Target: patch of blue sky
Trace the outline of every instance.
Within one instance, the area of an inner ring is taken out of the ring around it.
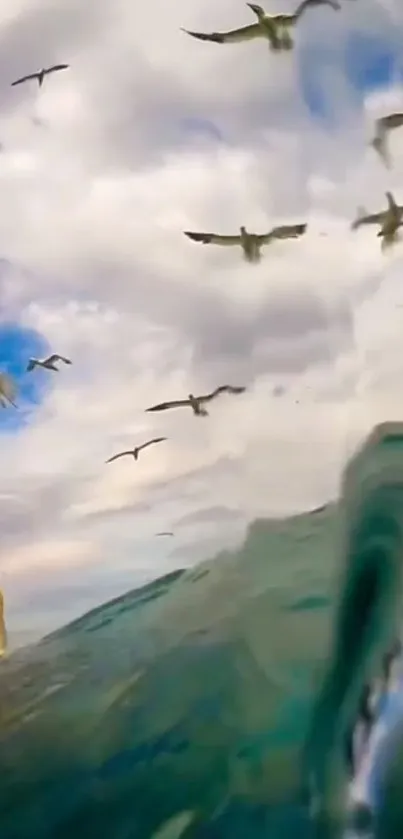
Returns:
[[[358,108],[362,107],[366,96],[370,93],[395,83],[402,75],[399,69],[400,57],[394,39],[381,38],[366,32],[352,31],[347,39],[342,55],[334,53],[334,72],[341,72],[346,82],[350,103]],[[325,49],[321,47],[312,49],[312,45],[301,50],[298,59],[301,94],[313,118],[331,127],[338,118],[337,110],[334,106],[331,81],[332,75],[331,57]]]
[[[30,357],[43,357],[49,350],[46,342],[42,336],[34,330],[22,326],[18,323],[12,322],[0,324],[0,370],[9,374],[15,382],[17,387],[17,393],[16,402],[20,409],[18,411],[10,407],[0,412],[0,432],[16,431],[25,426],[29,419],[30,409],[41,403],[51,384],[47,371],[38,370],[28,373],[26,368]]]
[[[344,68],[347,79],[360,98],[364,98],[369,92],[389,85],[395,82],[398,74],[399,62],[399,55],[393,41],[387,41],[376,36],[356,31],[349,36],[344,54]]]

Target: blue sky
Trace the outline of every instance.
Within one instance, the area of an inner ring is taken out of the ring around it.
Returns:
[[[351,97],[357,106],[363,105],[365,96],[372,91],[387,87],[391,83],[402,77],[400,71],[400,59],[394,44],[373,34],[357,31],[351,31],[346,41],[341,57],[341,66],[349,85]],[[334,109],[331,85],[329,85],[329,74],[323,71],[332,61],[332,52],[328,46],[312,48],[311,44],[300,52],[300,80],[302,94],[309,109],[314,117],[324,121],[330,125],[338,119]],[[336,52],[337,62],[340,57]]]
[[[46,339],[34,330],[24,327],[17,323],[0,323],[0,370],[7,372],[17,384],[18,392],[16,401],[19,406],[23,405],[25,409],[32,408],[42,400],[51,385],[51,381],[44,371],[37,369],[29,373],[26,372],[27,362],[30,357],[43,357],[46,353],[48,348]],[[10,407],[0,412],[0,432],[8,432],[22,428],[27,423],[27,417],[25,411],[19,412]]]

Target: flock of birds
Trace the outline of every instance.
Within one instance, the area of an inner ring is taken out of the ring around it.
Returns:
[[[198,40],[220,44],[244,42],[264,38],[273,52],[289,51],[294,47],[293,31],[307,11],[313,7],[326,6],[337,12],[342,8],[339,0],[302,0],[293,14],[269,15],[259,4],[247,3],[257,20],[252,24],[223,32],[206,33],[183,29],[187,34]],[[262,247],[278,240],[296,239],[304,235],[307,229],[307,223],[277,226],[265,234],[249,233],[243,225],[236,235],[183,231],[190,240],[199,243],[241,247],[245,259],[252,264],[260,261]],[[397,203],[391,192],[386,192],[387,206],[378,212],[370,213],[359,207],[358,216],[351,226],[354,231],[364,225],[379,224],[378,237],[382,238],[382,250],[397,241],[399,228],[403,223],[403,207]],[[147,412],[157,412],[180,407],[189,407],[195,416],[207,416],[208,412],[205,406],[223,393],[240,394],[247,388],[223,385],[208,394],[199,396],[189,394],[187,398],[164,402],[148,408]],[[390,131],[403,126],[403,113],[393,113],[376,120],[374,136],[370,142],[388,168],[391,164],[387,140]],[[17,408],[15,401],[17,390],[15,383],[8,374],[0,371],[0,405],[5,408],[10,404]],[[58,371],[58,362],[68,365],[72,363],[68,358],[57,354],[53,354],[43,359],[30,358],[28,362],[27,373],[38,367],[51,371]],[[41,89],[46,76],[69,68],[69,64],[57,64],[23,76],[12,82],[13,87],[35,79]],[[138,461],[140,452],[153,445],[166,441],[167,437],[155,437],[131,449],[119,452],[108,459],[108,463],[129,455]],[[156,535],[173,535],[166,532]]]

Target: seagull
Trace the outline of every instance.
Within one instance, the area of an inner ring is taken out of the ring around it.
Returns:
[[[386,192],[386,196],[388,204],[387,209],[378,213],[368,214],[364,208],[359,208],[357,218],[351,225],[351,230],[357,230],[361,225],[375,224],[379,224],[381,228],[377,235],[378,237],[382,237],[382,250],[386,250],[388,247],[396,242],[398,238],[397,234],[398,228],[403,224],[403,206],[398,205],[391,192]]]
[[[15,385],[11,378],[5,373],[0,373],[0,403],[1,407],[6,408],[9,402],[13,407],[17,408],[17,406],[14,401],[13,401],[16,395],[17,390]]]
[[[247,232],[245,227],[240,227],[240,234],[231,236],[227,236],[210,233],[201,233],[188,231],[184,231],[184,234],[193,241],[205,244],[214,244],[224,246],[241,246],[243,250],[245,259],[251,263],[258,263],[261,258],[261,247],[270,243],[277,239],[286,239],[297,238],[301,236],[306,232],[307,224],[286,225],[273,228],[269,233],[260,235]]]
[[[11,83],[11,86],[15,86],[25,82],[32,79],[37,79],[40,88],[42,86],[45,76],[51,73],[69,68],[70,65],[66,64],[58,64],[52,66],[48,68],[44,68],[34,73],[26,75],[22,77]]]
[[[177,407],[191,407],[196,416],[207,416],[208,414],[207,410],[203,407],[203,403],[213,400],[222,393],[238,394],[242,393],[247,389],[244,387],[234,387],[230,385],[224,385],[219,387],[210,394],[197,397],[190,393],[187,399],[177,400],[161,403],[146,409],[146,412],[152,412],[161,411]]]
[[[139,455],[140,451],[151,445],[167,440],[167,437],[159,437],[150,440],[143,444],[138,446],[131,450],[121,452],[113,456],[106,461],[107,464],[119,458],[128,455],[132,455],[137,462]]]
[[[170,531],[164,531],[156,534],[157,537],[173,537],[174,535],[174,533]]]
[[[375,120],[375,134],[370,143],[380,156],[387,168],[390,168],[390,159],[387,144],[387,136],[389,131],[403,126],[403,113],[393,113]]]
[[[57,365],[56,367],[56,362],[61,361],[67,365],[71,365],[72,363],[69,359],[64,357],[57,354],[53,354],[48,357],[42,360],[30,358],[27,366],[27,372],[31,371],[36,367],[41,367],[48,370],[59,371]]]
[[[307,9],[314,6],[327,5],[336,10],[341,9],[338,0],[303,0],[292,15],[286,15],[282,14],[273,16],[266,13],[260,5],[250,3],[246,4],[254,13],[258,19],[257,23],[237,29],[224,32],[202,33],[181,29],[196,39],[218,43],[234,43],[263,38],[267,39],[270,47],[274,52],[283,49],[290,49],[294,46],[288,30],[292,26],[294,26]]]

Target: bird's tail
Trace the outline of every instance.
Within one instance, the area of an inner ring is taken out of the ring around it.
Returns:
[[[393,245],[397,243],[400,239],[399,231],[395,231],[394,233],[383,234],[381,230],[378,234],[378,237],[382,237],[381,249],[384,252],[390,249]]]

